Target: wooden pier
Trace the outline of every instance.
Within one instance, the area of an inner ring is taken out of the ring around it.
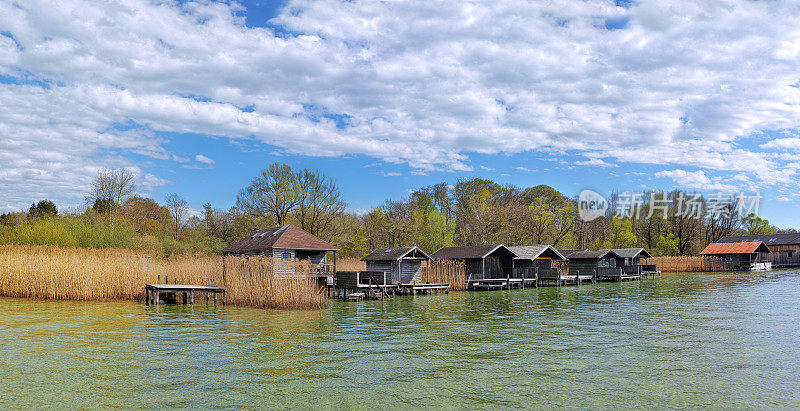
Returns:
[[[223,287],[207,285],[162,284],[148,284],[145,286],[146,296],[146,304],[152,304],[157,305],[161,303],[163,297],[165,301],[172,301],[177,302],[177,296],[182,295],[184,304],[194,304],[194,299],[195,293],[201,293],[205,294],[207,304],[213,298],[213,304],[217,305],[217,294],[222,294],[221,304],[225,305],[225,295],[226,289]]]
[[[407,284],[398,284],[398,292],[402,294],[409,294],[413,295],[422,294],[429,294],[437,292],[441,292],[448,293],[450,289],[450,283],[409,283]]]

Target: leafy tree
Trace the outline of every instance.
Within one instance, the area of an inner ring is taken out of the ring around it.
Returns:
[[[743,223],[744,227],[748,234],[753,235],[761,235],[772,234],[776,232],[777,228],[771,225],[767,219],[763,219],[758,216],[754,213],[751,213],[743,219]]]
[[[29,210],[29,218],[35,219],[38,218],[44,218],[53,217],[58,215],[58,211],[55,205],[52,201],[48,200],[42,200],[35,204],[32,204]]]
[[[678,255],[680,252],[677,238],[671,233],[664,235],[660,235],[657,240],[655,246],[652,250],[655,255],[662,256],[669,256]]]
[[[106,199],[96,198],[91,208],[93,210],[99,214],[110,216],[112,215],[113,211],[117,206],[112,199]]]

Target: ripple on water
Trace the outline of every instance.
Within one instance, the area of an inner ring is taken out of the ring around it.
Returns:
[[[800,271],[779,270],[769,273],[669,274],[658,279],[623,283],[410,297],[355,303],[334,302],[328,310],[287,312],[230,307],[172,306],[147,307],[131,302],[83,302],[0,299],[0,375],[4,385],[0,395],[0,407],[85,407],[117,406],[135,408],[178,407],[334,407],[338,408],[443,406],[452,408],[513,407],[741,407],[800,408],[798,374],[800,299]]]

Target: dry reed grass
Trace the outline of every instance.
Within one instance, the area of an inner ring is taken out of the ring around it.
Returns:
[[[144,285],[148,283],[166,282],[184,284],[209,284],[227,286],[226,301],[231,304],[273,308],[321,308],[327,305],[326,297],[318,293],[315,280],[308,275],[311,271],[309,266],[304,262],[290,263],[296,268],[297,276],[273,274],[271,258],[244,258],[226,259],[225,282],[223,282],[222,258],[203,255],[181,255],[166,259],[153,259],[135,251],[115,249],[66,248],[51,246],[30,246],[8,245],[0,247],[0,296],[68,300],[102,300],[113,299],[144,300]]]
[[[336,265],[336,271],[366,271],[366,262],[362,261],[357,258],[349,257],[347,258],[337,258]]]
[[[717,258],[708,258],[701,256],[663,256],[659,257],[654,257],[647,260],[647,264],[656,264],[663,273],[672,272],[700,272],[723,271],[730,271],[731,267],[721,259]]]
[[[447,260],[431,260],[429,264],[426,281],[430,283],[449,283],[452,290],[462,290],[466,289],[466,265],[463,261]]]

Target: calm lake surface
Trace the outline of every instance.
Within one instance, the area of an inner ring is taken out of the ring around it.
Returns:
[[[627,408],[631,407],[800,408],[800,271],[778,270],[765,273],[667,274],[655,280],[563,287],[396,298],[386,302],[332,303],[331,309],[315,312],[281,312],[232,307],[163,305],[157,308],[131,302],[60,302],[0,298],[0,408],[191,407],[274,407],[381,408],[429,406],[455,408],[538,407]]]

